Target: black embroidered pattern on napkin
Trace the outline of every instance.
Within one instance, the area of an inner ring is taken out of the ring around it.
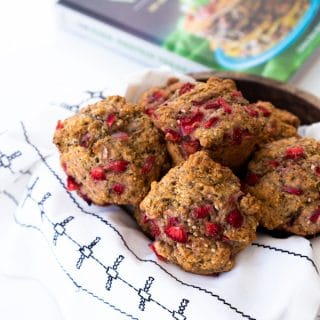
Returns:
[[[56,104],[52,104],[55,106],[61,107],[65,109],[74,113],[78,112],[80,108],[89,104],[94,103],[101,100],[106,98],[107,96],[104,94],[105,90],[92,91],[88,90],[86,92],[85,90],[86,97],[78,102],[79,103],[68,103],[64,102]]]
[[[6,154],[0,151],[0,169],[2,168],[7,169],[13,174],[15,173],[12,168],[12,161],[21,156],[22,156],[22,152],[18,150],[10,154]]]
[[[62,233],[61,231],[59,236],[66,236],[72,243],[76,245],[80,254],[80,257],[76,264],[76,268],[80,269],[85,259],[92,259],[105,269],[108,276],[106,288],[109,292],[111,289],[111,282],[117,280],[118,280],[130,287],[138,294],[140,300],[139,301],[138,307],[141,311],[145,311],[146,302],[153,302],[157,305],[171,314],[174,319],[179,320],[183,320],[187,319],[184,312],[189,302],[186,298],[181,300],[178,310],[171,310],[158,301],[154,299],[150,293],[151,285],[155,279],[149,276],[143,288],[136,288],[128,281],[122,278],[117,270],[124,257],[120,254],[112,266],[105,266],[98,258],[94,256],[93,248],[98,244],[102,237],[97,237],[88,245],[81,245],[67,233],[65,227]],[[35,188],[40,178],[36,177],[29,187],[21,206],[22,208],[26,203],[28,201],[32,201],[38,209],[42,220],[45,219],[47,223],[52,226],[54,235],[53,240],[55,244],[56,226],[64,224],[65,221],[72,221],[71,216],[62,222],[58,223],[53,222],[47,215],[44,208],[45,202],[51,195],[51,193],[46,192],[39,202],[32,196],[32,192]],[[92,295],[105,303],[107,301],[94,294],[91,294],[89,290],[78,284],[67,271],[63,267],[63,270],[72,281],[79,288]],[[132,315],[109,303],[106,303],[111,307],[116,310],[133,319],[138,319]],[[43,233],[38,227],[24,224],[20,222],[16,218],[16,222],[23,226],[33,227],[35,229]],[[6,193],[17,205],[17,202],[12,195],[7,192]],[[62,265],[60,261],[59,263],[60,267]]]

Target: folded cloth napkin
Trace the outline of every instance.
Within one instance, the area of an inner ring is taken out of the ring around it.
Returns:
[[[140,232],[130,215],[118,206],[103,207],[89,206],[75,194],[67,191],[64,172],[60,169],[58,154],[51,141],[56,121],[69,115],[80,106],[104,95],[100,93],[88,95],[89,99],[70,106],[66,103],[48,107],[42,113],[0,131],[0,201],[1,205],[0,228],[0,273],[15,277],[34,279],[48,290],[63,319],[162,319],[192,320],[219,319],[312,320],[316,318],[320,303],[320,238],[309,240],[295,235],[285,239],[279,239],[260,234],[252,245],[237,256],[235,269],[215,277],[186,273],[174,265],[157,260],[148,247],[149,240]],[[132,101],[136,100],[139,93],[151,86],[164,84],[169,77],[176,76],[188,80],[185,76],[173,74],[167,70],[158,70],[144,73],[123,82],[121,87],[108,89],[107,93],[122,94]],[[304,135],[320,136],[319,124],[301,129]]]

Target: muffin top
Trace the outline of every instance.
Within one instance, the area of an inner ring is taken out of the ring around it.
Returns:
[[[247,135],[255,133],[258,129],[256,123],[241,106],[248,103],[236,89],[234,82],[231,80],[224,80],[216,78],[210,78],[207,83],[199,82],[195,84],[190,84],[190,88],[178,97],[169,101],[156,110],[153,116],[153,120],[157,127],[166,133],[166,139],[169,141],[175,141],[187,136],[192,140],[198,140],[202,147],[209,148],[220,142],[227,141],[231,143],[237,144]]]
[[[59,123],[55,132],[54,141],[60,152],[61,163],[73,185],[72,189],[97,204],[101,205],[113,203],[118,204],[138,204],[148,191],[152,181],[159,178],[162,167],[166,165],[166,150],[160,133],[138,105],[127,103],[123,97],[113,96],[84,108],[77,114]]]
[[[174,99],[185,92],[189,91],[189,88],[194,85],[190,83],[184,83],[175,78],[170,78],[165,86],[155,87],[152,88],[143,93],[139,99],[138,104],[142,107],[145,112],[152,120],[154,112],[163,104],[170,100]]]
[[[269,102],[263,101],[259,101],[246,106],[245,105],[246,110],[250,115],[258,120],[261,130],[258,144],[261,146],[266,143],[285,138],[293,137],[298,136],[297,129],[300,124],[299,118],[291,113],[285,110],[277,108]]]
[[[176,93],[173,97],[163,103],[151,114],[151,118],[154,124],[163,132],[168,143],[168,148],[175,164],[187,159],[189,155],[201,150],[209,151],[211,157],[216,161],[231,167],[239,167],[247,160],[257,143],[261,128],[256,118],[250,116],[244,107],[249,103],[236,88],[235,83],[231,80],[211,77],[206,83],[200,82],[184,84]]]
[[[251,195],[244,195],[240,189],[240,182],[230,169],[222,166],[212,160],[206,152],[200,151],[191,156],[184,163],[173,168],[158,182],[152,183],[151,190],[140,205],[141,212],[144,216],[140,219],[140,223],[148,224],[155,241],[153,247],[157,254],[189,271],[204,274],[208,274],[230,270],[233,265],[233,255],[251,243],[255,236],[257,222],[255,214],[259,211],[259,205]]]

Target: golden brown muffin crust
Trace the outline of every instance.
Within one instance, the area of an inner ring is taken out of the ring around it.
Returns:
[[[257,224],[256,215],[259,210],[259,205],[251,195],[244,195],[240,189],[240,182],[230,169],[222,166],[212,160],[206,152],[200,151],[189,157],[187,161],[173,168],[158,182],[153,182],[149,193],[142,202],[140,206],[141,212],[145,216],[139,219],[151,225],[149,227],[155,238],[153,247],[157,254],[191,272],[202,274],[210,274],[230,270],[234,264],[233,260],[236,253],[247,246],[253,241]]]
[[[259,101],[246,107],[252,116],[257,117],[261,127],[262,128],[260,137],[259,138],[259,145],[262,145],[266,143],[285,138],[294,137],[298,136],[297,129],[300,124],[300,119],[288,111],[277,108],[269,102],[263,101]]]
[[[205,83],[198,82],[193,84],[189,84],[188,90],[183,90],[181,94],[161,105],[152,115],[152,119],[156,126],[162,130],[165,134],[166,140],[170,143],[168,148],[175,164],[181,162],[181,159],[187,159],[189,155],[201,150],[206,150],[214,160],[233,168],[239,167],[245,162],[252,152],[260,134],[260,128],[257,120],[249,115],[244,107],[249,103],[236,88],[235,84],[232,80],[226,79],[224,80],[212,77]]]
[[[167,160],[165,147],[160,133],[154,126],[147,116],[142,112],[140,107],[126,102],[124,98],[117,96],[113,96],[82,109],[79,113],[61,122],[54,135],[54,141],[60,152],[61,163],[68,176],[68,181],[71,185],[71,189],[76,190],[80,195],[98,205],[115,204],[138,204],[147,193],[151,182],[159,178],[162,167],[166,165]]]

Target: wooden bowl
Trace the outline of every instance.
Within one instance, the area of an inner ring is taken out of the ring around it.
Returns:
[[[285,109],[300,117],[302,125],[320,121],[320,99],[311,94],[285,83],[269,79],[258,76],[235,72],[216,72],[212,71],[212,72],[193,73],[190,75],[199,81],[206,81],[210,76],[214,76],[222,78],[228,78],[235,81],[239,90],[242,91],[245,98],[252,102],[259,100],[269,101],[279,108]]]

